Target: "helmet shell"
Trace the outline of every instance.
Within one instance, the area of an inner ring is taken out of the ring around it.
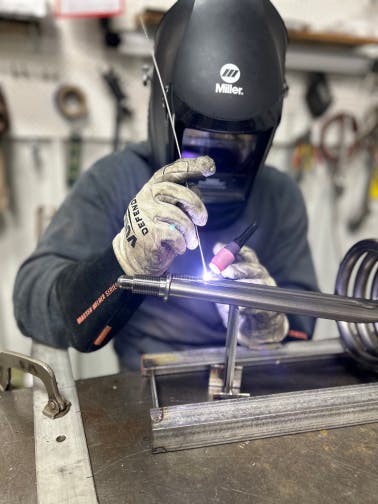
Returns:
[[[269,0],[178,0],[164,16],[158,28],[155,39],[155,56],[176,124],[181,122],[186,126],[215,131],[246,133],[270,132],[272,137],[280,121],[285,90],[285,57],[287,45],[287,32],[281,17]],[[153,78],[149,112],[149,136],[153,165],[157,168],[177,159],[178,155],[163,99],[161,86],[155,70]],[[266,152],[261,157],[260,164],[265,158]],[[271,144],[271,137],[267,144]]]

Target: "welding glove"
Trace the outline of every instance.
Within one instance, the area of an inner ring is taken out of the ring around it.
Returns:
[[[240,307],[238,342],[249,348],[255,347],[262,343],[270,343],[279,342],[286,337],[289,328],[289,324],[286,315],[281,313],[266,311],[250,308]],[[276,286],[276,282],[270,275],[264,266],[261,265],[256,254],[251,248],[244,246],[237,255],[235,262],[229,266],[221,273],[224,278],[261,285]],[[217,308],[224,324],[227,328],[229,305],[217,304]],[[215,255],[225,244],[217,243],[213,250]]]
[[[198,240],[195,225],[202,226],[206,224],[208,216],[206,208],[198,195],[184,184],[188,182],[215,174],[215,164],[211,158],[205,156],[192,159],[181,159],[158,170],[144,186],[130,203],[124,217],[124,226],[118,235],[113,239],[113,250],[120,265],[126,274],[131,276],[139,274],[158,276],[162,275],[169,267],[176,255],[182,255],[187,249],[194,250],[198,245]]]

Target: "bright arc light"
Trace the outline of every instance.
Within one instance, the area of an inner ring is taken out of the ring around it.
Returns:
[[[210,272],[208,269],[203,275],[203,280],[206,281],[213,281],[219,279],[219,276],[221,273],[217,266],[211,263],[209,264]]]
[[[205,272],[204,272],[203,276],[203,280],[206,281],[210,280],[212,276],[212,273],[208,271],[207,271]]]

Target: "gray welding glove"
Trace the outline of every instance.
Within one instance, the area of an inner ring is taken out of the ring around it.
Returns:
[[[241,307],[238,340],[242,345],[252,348],[262,343],[267,343],[280,342],[287,335],[289,328],[288,320],[285,314],[280,313],[249,308]],[[222,272],[222,277],[230,279],[234,279],[238,281],[271,286],[276,286],[276,282],[270,275],[265,267],[261,265],[256,254],[251,248],[244,246],[237,255],[236,261]],[[229,305],[217,304],[217,308],[224,324],[227,328]],[[225,245],[219,243],[214,246],[214,255]]]
[[[182,255],[188,249],[192,250],[199,246],[195,226],[205,226],[208,216],[206,208],[198,195],[184,184],[191,181],[210,176],[215,173],[215,164],[211,158],[205,156],[192,159],[185,159],[179,160],[158,170],[144,186],[130,203],[124,216],[124,226],[118,235],[113,239],[113,250],[120,265],[126,274],[130,276],[140,274],[158,276],[162,275],[169,267],[176,255]]]

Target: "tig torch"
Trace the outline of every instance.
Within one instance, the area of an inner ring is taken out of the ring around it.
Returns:
[[[214,256],[211,261],[209,265],[210,270],[214,273],[219,275],[223,271],[235,261],[236,255],[247,241],[254,233],[258,227],[256,222],[251,225],[239,236],[219,250]]]

